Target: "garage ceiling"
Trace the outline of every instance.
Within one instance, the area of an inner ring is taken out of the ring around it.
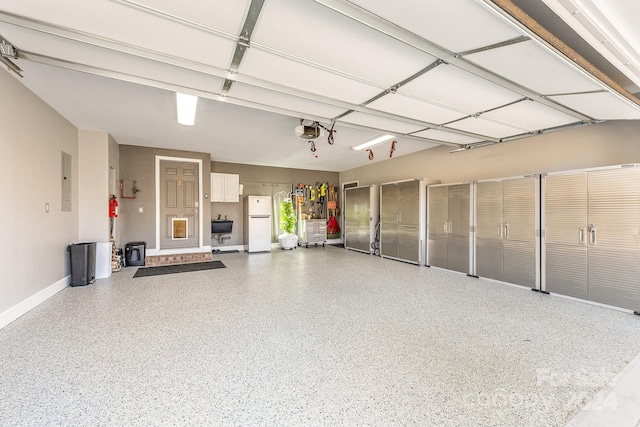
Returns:
[[[369,160],[368,153],[350,148],[382,134],[396,135],[395,157],[444,144],[458,148],[473,148],[606,120],[640,119],[638,100],[621,86],[634,90],[640,81],[638,35],[623,8],[639,8],[629,0],[597,7],[589,0],[545,0],[536,7],[552,14],[583,41],[600,44],[596,49],[625,79],[615,81],[587,72],[566,57],[574,54],[527,28],[532,22],[509,1],[455,0],[403,0],[392,2],[385,0],[181,0],[59,0],[51,3],[38,0],[2,0],[0,7],[0,35],[19,50],[16,58],[6,57],[23,71],[17,78],[79,128],[108,131],[119,143],[207,152],[217,161],[333,171],[340,171],[390,158],[390,140],[372,148],[375,159]],[[176,123],[175,91],[199,96],[195,126],[183,126]],[[294,136],[294,129],[303,120],[306,125],[322,124],[326,135],[310,141]],[[334,144],[329,144],[326,131],[335,124]]]

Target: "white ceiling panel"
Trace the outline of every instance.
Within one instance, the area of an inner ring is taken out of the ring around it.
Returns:
[[[554,96],[550,98],[571,108],[595,119],[603,120],[630,119],[636,120],[640,119],[640,107],[635,107],[622,100],[617,96],[610,93],[601,92],[603,93],[578,94],[574,95]]]
[[[266,2],[252,37],[252,41],[305,60],[384,86],[391,86],[409,77],[433,62],[435,58],[342,15],[311,0],[271,0]]]
[[[465,131],[484,136],[496,138],[501,138],[521,134],[526,132],[526,130],[485,119],[481,117],[472,117],[449,124],[446,127]]]
[[[580,120],[568,115],[536,102],[527,100],[488,112],[482,115],[483,118],[526,129],[532,131],[555,127],[577,122]]]
[[[30,16],[35,15],[44,21],[124,43],[141,47],[159,52],[218,67],[223,69],[229,66],[235,45],[232,41],[123,5],[114,1],[103,0],[91,2],[90,8],[83,0],[68,0],[49,2],[26,0],[17,2],[12,0],[6,9],[3,1],[2,9]],[[108,19],[108,17],[117,17],[117,19]]]
[[[465,58],[475,63],[543,95],[564,94],[598,90],[603,89],[600,85],[576,70],[565,62],[544,49],[534,41],[528,41],[465,56]]]
[[[239,69],[240,73],[312,93],[351,103],[359,104],[371,98],[381,92],[380,88],[362,83],[342,76],[295,61],[275,55],[254,48],[247,51]]]
[[[352,0],[352,2],[367,10],[392,22],[397,25],[418,35],[452,52],[461,52],[494,44],[520,36],[521,32],[475,0],[424,0],[420,1],[402,0],[397,1],[379,0]]]
[[[412,135],[440,141],[463,144],[469,144],[486,141],[478,138],[473,138],[468,136],[439,130],[435,129],[428,129],[414,134]]]
[[[134,2],[149,8],[212,28],[237,36],[240,32],[251,0],[236,0],[232,1],[224,0],[210,0],[204,1],[196,0],[186,1],[164,0],[136,0]]]
[[[422,127],[403,122],[376,116],[369,114],[358,112],[354,112],[340,119],[340,122],[350,123],[373,128],[385,131],[402,134],[409,134],[423,129]]]
[[[522,98],[522,95],[518,94],[454,66],[446,64],[442,64],[398,89],[398,93],[407,94],[447,106],[460,109],[471,114],[502,106]]]
[[[269,106],[277,105],[282,108],[303,113],[313,116],[318,116],[331,119],[345,112],[345,109],[313,101],[257,87],[236,82],[232,86],[228,95],[231,97]],[[299,118],[305,118],[304,114]]]
[[[143,77],[157,82],[168,83],[188,88],[196,88],[200,90],[217,94],[222,89],[223,79],[207,74],[164,64],[107,49],[93,47],[86,44],[58,37],[51,37],[41,32],[37,32],[14,26],[5,26],[2,34],[10,40],[15,39],[21,40],[20,48],[25,51],[35,52],[74,63],[122,73],[136,77]]]
[[[441,124],[465,117],[467,114],[410,97],[396,93],[397,94],[388,94],[366,105],[368,107],[377,110],[407,117],[435,124]]]

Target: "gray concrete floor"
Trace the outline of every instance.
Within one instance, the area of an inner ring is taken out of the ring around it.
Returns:
[[[85,287],[67,288],[0,331],[0,425],[265,425],[269,426],[332,425],[522,426],[563,426],[640,352],[640,317],[630,314],[445,271],[416,266],[328,246],[255,254],[244,253],[216,255],[228,268],[222,269],[133,279],[134,267]]]

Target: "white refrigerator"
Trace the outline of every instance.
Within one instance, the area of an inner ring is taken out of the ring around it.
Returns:
[[[272,220],[271,215],[272,206],[271,205],[271,196],[245,196],[244,201],[244,244],[248,252],[256,252],[271,251]]]

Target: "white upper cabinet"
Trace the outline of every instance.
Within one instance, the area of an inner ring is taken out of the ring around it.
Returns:
[[[239,202],[239,174],[211,173],[211,202]]]

